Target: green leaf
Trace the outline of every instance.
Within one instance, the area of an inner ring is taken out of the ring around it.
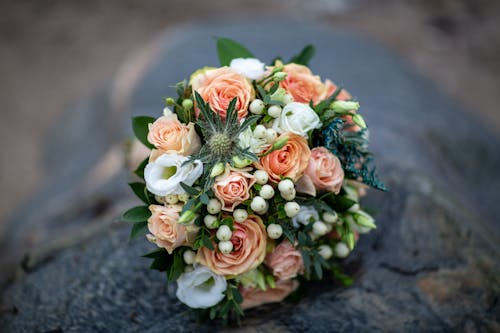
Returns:
[[[139,223],[134,223],[132,227],[129,239],[132,240],[133,240],[139,237],[144,236],[147,232],[148,228],[147,227],[147,222],[137,222]]]
[[[151,201],[148,194],[146,187],[144,183],[136,182],[132,183],[129,183],[129,185],[138,198],[147,204],[151,204]]]
[[[135,223],[147,221],[150,216],[151,216],[151,212],[147,206],[137,206],[126,211],[122,216],[122,220],[125,222]]]
[[[142,256],[142,257],[147,258],[155,259],[160,257],[167,253],[166,249],[162,248],[159,248]]]
[[[149,268],[153,270],[157,270],[161,272],[167,271],[169,268],[171,264],[171,258],[166,251],[164,251],[161,256],[155,257]]]
[[[307,66],[312,57],[314,56],[315,52],[315,48],[313,45],[309,44],[309,45],[305,46],[300,53],[291,58],[289,62]]]
[[[146,166],[149,162],[149,157],[148,157],[143,160],[134,172],[139,178],[144,179],[144,170]]]
[[[147,147],[151,149],[155,148],[154,147],[147,139],[147,138],[149,130],[148,124],[155,122],[155,118],[147,116],[140,116],[136,117],[132,117],[132,125],[133,131],[138,140],[142,143]]]
[[[210,200],[207,194],[206,193],[202,193],[200,197],[200,201],[205,205],[208,205],[209,204],[209,200]]]
[[[173,261],[168,272],[168,278],[170,281],[174,281],[178,279],[181,274],[183,273],[185,264],[184,263],[181,252],[182,251],[176,251],[174,252],[173,257]]]
[[[240,44],[230,39],[226,38],[217,38],[217,51],[220,63],[223,66],[229,66],[232,59],[239,58],[255,58],[251,52],[246,48]]]
[[[194,195],[198,195],[199,191],[192,187],[182,182],[180,182],[181,187],[185,190],[187,194],[194,196]]]

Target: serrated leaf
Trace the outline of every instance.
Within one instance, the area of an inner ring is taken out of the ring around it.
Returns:
[[[134,223],[132,227],[129,239],[132,240],[145,235],[146,234],[148,230],[147,226],[147,222],[137,222],[139,223]]]
[[[233,40],[226,38],[217,38],[217,51],[220,63],[223,66],[229,66],[231,61],[232,60],[238,58],[255,58],[251,52],[246,48],[242,45],[238,43]]]
[[[150,216],[151,216],[151,212],[147,206],[138,206],[128,210],[122,215],[122,219],[124,222],[135,223],[147,221]]]
[[[151,149],[155,148],[154,147],[147,139],[147,138],[149,131],[149,124],[153,123],[155,120],[155,118],[147,116],[140,116],[136,117],[132,117],[132,125],[133,131],[137,139],[147,147]]]
[[[312,57],[314,56],[315,52],[315,48],[313,45],[309,44],[302,49],[300,53],[291,58],[289,62],[307,66]]]

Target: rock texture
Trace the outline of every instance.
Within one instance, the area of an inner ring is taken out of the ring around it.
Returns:
[[[378,229],[362,239],[352,256],[342,264],[355,276],[355,285],[346,289],[328,281],[311,286],[306,297],[297,304],[270,305],[248,312],[242,326],[233,330],[243,332],[342,332],[365,331],[424,332],[460,331],[483,332],[500,330],[500,281],[498,237],[500,209],[496,190],[500,188],[498,140],[481,128],[398,59],[378,46],[345,33],[333,32],[321,27],[285,22],[278,24],[264,22],[232,24],[227,26],[211,24],[189,28],[185,27],[161,40],[158,59],[127,94],[121,93],[121,105],[129,105],[134,114],[158,114],[161,109],[161,97],[169,93],[167,85],[180,80],[196,68],[217,63],[211,36],[227,36],[243,42],[262,59],[269,60],[277,51],[286,58],[295,53],[305,43],[317,44],[318,54],[312,64],[313,70],[347,86],[362,103],[363,113],[372,129],[373,149],[377,154],[381,175],[392,190],[387,194],[371,191],[364,205],[376,209]],[[6,289],[3,295],[3,309],[0,325],[6,332],[205,332],[225,329],[213,323],[196,324],[186,310],[175,298],[173,286],[166,286],[163,274],[147,270],[148,261],[139,257],[151,248],[145,241],[127,242],[127,227],[115,222],[61,246],[53,246],[49,254],[27,266],[27,272]],[[78,155],[67,149],[67,163],[75,165],[88,154],[96,155],[95,145],[110,145],[117,140],[115,135],[85,137],[82,130],[81,138],[86,140]],[[127,198],[119,199],[124,190],[125,177],[119,173],[105,188],[115,208],[134,204]],[[59,223],[44,217],[38,226],[57,233]],[[128,114],[115,112],[115,118],[126,124]],[[97,224],[112,220],[107,217],[98,219]],[[85,230],[84,218],[80,217],[80,229]],[[25,224],[12,230],[30,229]],[[37,218],[25,219],[34,224]]]

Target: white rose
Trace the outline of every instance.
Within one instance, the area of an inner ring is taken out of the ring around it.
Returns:
[[[265,64],[259,60],[254,58],[237,58],[232,60],[230,64],[230,68],[249,79],[253,80],[257,80],[263,77],[265,73]]]
[[[145,166],[144,175],[147,189],[155,195],[164,196],[172,194],[184,194],[185,192],[179,183],[182,182],[190,186],[203,174],[203,165],[200,160],[196,160],[191,163],[183,165],[184,162],[188,161],[188,158],[184,156],[175,154],[163,154],[154,161]]]
[[[292,218],[292,224],[295,228],[299,228],[299,223],[305,225],[309,224],[311,220],[314,221],[318,221],[319,219],[319,215],[316,209],[312,206],[300,206],[300,209],[298,214]]]
[[[198,265],[193,271],[182,273],[177,282],[178,287],[176,294],[177,298],[183,303],[192,308],[208,308],[217,304],[225,297],[224,293],[227,288],[227,283],[224,277],[216,274],[205,266]]]
[[[279,117],[274,120],[272,128],[279,133],[290,132],[300,135],[307,138],[307,134],[310,130],[318,128],[322,126],[320,119],[313,109],[310,108],[308,104],[293,102],[286,105],[283,109]]]
[[[250,148],[250,151],[255,154],[260,154],[267,146],[267,141],[265,137],[263,138],[257,138],[253,136],[253,134],[252,129],[249,127],[239,135],[239,140],[238,145],[243,149]]]

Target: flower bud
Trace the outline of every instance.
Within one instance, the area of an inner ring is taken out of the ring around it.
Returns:
[[[170,98],[166,98],[165,101],[167,105],[173,105],[175,104],[175,100],[173,98],[169,97]]]
[[[295,189],[291,189],[293,190],[289,192],[280,192],[280,193],[283,198],[284,199],[288,201],[294,200],[296,196],[296,191]]]
[[[277,150],[282,148],[286,145],[288,141],[288,137],[284,136],[280,138],[272,145],[272,150]]]
[[[262,125],[257,125],[254,130],[253,132],[253,136],[258,139],[262,139],[266,137],[266,127]]]
[[[315,221],[312,227],[312,229],[313,233],[319,236],[323,236],[327,234],[328,230],[328,228],[326,224],[324,222],[320,221]]]
[[[235,167],[238,168],[243,168],[253,163],[254,162],[247,158],[241,159],[241,158],[237,156],[233,156],[232,159]]]
[[[221,202],[217,199],[215,198],[211,198],[213,199],[210,199],[208,204],[207,207],[207,211],[211,214],[216,214],[220,212],[222,207],[222,206]]]
[[[181,215],[177,223],[184,224],[191,222],[195,217],[196,219],[196,214],[192,211],[191,210],[187,210]]]
[[[173,112],[170,108],[166,107],[163,110],[163,114],[164,116],[168,116],[173,114]]]
[[[272,186],[267,184],[264,184],[259,192],[259,195],[263,198],[267,200],[271,199],[274,196],[275,192]]]
[[[360,226],[371,229],[375,229],[376,227],[373,217],[372,217],[364,211],[359,210],[353,214],[355,222]]]
[[[257,183],[262,185],[267,183],[269,179],[268,173],[266,171],[262,170],[258,170],[254,172],[254,176],[256,180]]]
[[[178,201],[178,196],[174,194],[170,194],[165,197],[165,202],[169,204],[176,204]]]
[[[277,138],[277,133],[274,129],[270,128],[269,128],[267,129],[266,130],[266,142],[270,144],[274,142]]]
[[[318,248],[318,253],[326,260],[330,259],[333,255],[333,251],[331,247],[327,245],[320,245]]]
[[[221,253],[228,254],[232,252],[233,248],[233,243],[230,241],[222,241],[218,243],[218,247]]]
[[[213,215],[206,215],[204,218],[204,223],[206,227],[210,229],[214,229],[218,227],[219,223],[219,222],[215,216]]]
[[[255,196],[252,201],[250,206],[252,210],[253,210],[258,213],[265,211],[267,206],[267,202],[260,196]]]
[[[179,200],[185,203],[186,202],[189,200],[189,195],[186,193],[181,194],[177,195]]]
[[[270,117],[276,118],[280,117],[282,110],[282,108],[278,105],[273,105],[268,108],[268,113]]]
[[[277,239],[282,236],[283,230],[281,226],[282,225],[272,223],[267,226],[267,231],[269,238],[273,239]]]
[[[279,82],[285,79],[287,75],[287,73],[283,72],[278,72],[274,73],[273,77],[273,81],[278,82]]]
[[[286,94],[283,99],[283,103],[286,105],[290,103],[294,102],[294,99],[292,95],[288,94]]]
[[[217,162],[213,168],[212,168],[211,172],[210,177],[213,178],[221,174],[225,171],[225,167],[223,163],[221,162],[218,163]]]
[[[352,117],[353,122],[360,127],[364,129],[365,128],[367,127],[363,117],[359,114],[354,114]]]
[[[332,211],[334,212],[325,212],[322,216],[324,222],[332,224],[336,222],[338,220],[338,216],[336,212]]]
[[[336,257],[343,258],[347,257],[349,255],[350,251],[347,245],[343,242],[340,242],[335,245],[334,250],[333,250]]]
[[[235,221],[240,223],[244,222],[247,218],[248,216],[248,212],[244,209],[235,209],[233,213],[233,217]]]
[[[348,211],[351,212],[355,212],[359,211],[360,207],[358,203],[353,204],[351,207],[349,207]]]
[[[342,112],[346,112],[354,110],[358,110],[360,106],[358,102],[352,101],[344,101],[338,100],[333,102],[329,107],[335,111]]]
[[[194,251],[190,250],[186,250],[183,254],[183,258],[184,262],[188,265],[192,265],[195,261],[196,254]]]
[[[232,233],[231,229],[226,225],[221,225],[218,229],[216,233],[216,237],[221,241],[228,241],[231,239]]]
[[[190,111],[193,106],[193,101],[190,99],[184,99],[182,102],[182,107],[187,110]]]
[[[262,114],[264,109],[264,103],[263,101],[259,99],[254,99],[250,104],[249,109],[251,113],[258,115]]]
[[[284,179],[279,182],[278,187],[279,191],[283,193],[292,192],[295,188],[293,181],[289,179]]]
[[[294,217],[295,216],[299,213],[300,209],[300,205],[298,203],[291,201],[286,203],[284,208],[285,210],[286,215],[290,218]]]
[[[155,195],[155,199],[158,203],[165,204],[166,202],[166,198],[165,196],[161,196]]]
[[[286,94],[286,90],[280,87],[271,95],[270,96],[270,100],[273,101],[283,102],[283,100]]]

